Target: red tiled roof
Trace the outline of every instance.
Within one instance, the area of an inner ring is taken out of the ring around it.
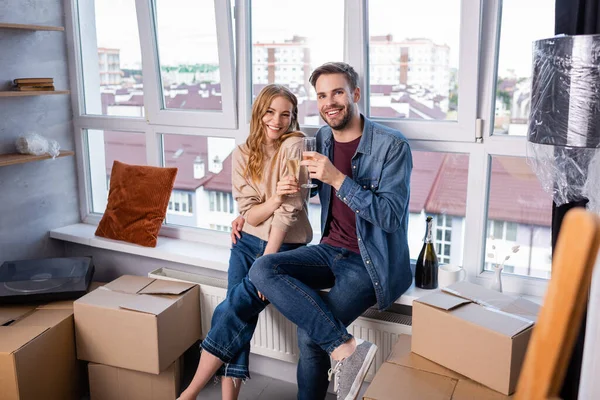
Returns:
[[[387,96],[391,95],[393,91],[394,85],[386,84],[372,84],[371,86],[370,84],[370,89],[371,93],[375,93],[382,94],[386,96]]]
[[[129,100],[124,101],[120,102],[114,102],[110,105],[123,105],[136,106],[143,107],[144,102],[143,97],[143,95],[139,94],[135,95],[132,95]]]
[[[394,109],[390,107],[371,107],[371,116],[377,118],[406,118],[406,115],[403,114],[398,112]]]
[[[214,174],[211,179],[207,181],[204,185],[204,190],[227,192],[231,193],[232,189],[232,156],[230,153],[223,162],[223,168],[218,174]]]
[[[166,98],[166,102],[167,108],[178,109],[207,110],[214,111],[218,111],[222,110],[221,97],[217,96],[202,97],[196,92],[191,92],[187,94],[178,94],[173,98]]]
[[[427,213],[454,215],[457,216],[465,216],[466,210],[467,183],[468,177],[468,155],[436,153],[441,161],[435,178],[429,191],[427,200],[425,204],[425,209]]]
[[[300,104],[299,103],[298,108],[299,120],[302,121],[303,120],[302,116],[312,116],[319,115],[318,107],[317,105],[317,101],[315,100],[305,100]]]
[[[488,212],[488,219],[543,226],[551,226],[551,198],[542,188],[536,176],[527,164],[527,159],[515,157],[492,158],[492,168]],[[468,172],[468,155],[443,155],[443,162],[440,166],[438,178],[434,181],[424,208],[426,212],[434,214],[444,213],[457,216],[465,216]],[[419,157],[419,152],[414,152],[412,158]]]
[[[133,134],[115,131],[104,131],[105,153],[105,164],[107,177],[111,173],[113,162],[116,160],[129,164],[140,165],[146,165],[145,138],[144,134]]]
[[[165,167],[177,167],[178,171],[174,188],[181,190],[194,190],[201,186],[211,178],[213,174],[208,171],[207,137],[199,136],[164,135]],[[146,159],[145,138],[143,134],[135,134],[113,131],[105,131],[104,135],[106,157],[105,162],[107,176],[111,171],[113,162],[115,159],[128,164],[141,165],[147,165]],[[193,172],[194,162],[199,155],[205,164],[205,176],[201,179],[194,179]],[[177,158],[173,157],[179,149],[184,150]]]
[[[209,180],[212,175],[209,171],[208,151],[207,138],[202,136],[164,135],[165,167],[177,167],[178,171],[175,186],[176,189],[185,190],[195,190]],[[197,157],[204,161],[205,169],[205,176],[200,179],[194,179],[194,163]],[[174,156],[179,152],[179,156]]]
[[[508,221],[544,226],[551,226],[552,214],[552,197],[544,191],[536,176],[528,165],[526,159],[515,157],[492,158],[492,177],[490,187],[490,204],[488,210],[488,219]]]
[[[413,163],[413,170],[411,175],[409,211],[413,213],[420,213],[425,207],[431,188],[440,168],[444,155],[440,153],[412,151]]]
[[[411,98],[410,97],[409,103],[411,110],[411,118],[422,118],[422,117],[412,112],[412,108],[413,109],[419,112],[428,116],[432,119],[437,120],[442,120],[446,119],[446,114],[438,107],[431,108]]]
[[[221,93],[221,84],[219,83],[196,83],[190,84],[182,83],[177,85],[176,89],[179,90],[184,90],[186,89],[192,91],[206,90],[210,90],[214,89],[217,93]]]

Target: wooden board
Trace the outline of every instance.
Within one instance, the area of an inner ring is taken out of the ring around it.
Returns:
[[[563,221],[552,261],[552,275],[543,304],[531,337],[516,391],[515,400],[544,400],[559,396],[575,341],[582,320],[583,312],[587,302],[593,268],[600,245],[600,216],[580,208],[574,208],[567,213]]]
[[[27,24],[2,23],[0,23],[0,28],[11,29],[29,30],[36,31],[64,31],[64,27],[56,26],[33,25]]]
[[[44,155],[40,156],[30,155],[15,153],[9,154],[0,154],[0,167],[9,165],[25,163],[29,162],[50,159],[52,158],[48,155]],[[73,151],[60,151],[60,155],[56,158],[63,157],[75,155]]]
[[[32,96],[47,95],[68,94],[71,92],[69,91],[0,91],[0,97],[13,97]]]

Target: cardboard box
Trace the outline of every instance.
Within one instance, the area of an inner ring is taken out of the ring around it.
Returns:
[[[199,290],[196,284],[152,279],[144,277],[125,275],[93,291],[74,302],[75,327],[78,358],[96,363],[150,373],[158,374],[166,369],[183,354],[185,350],[200,338],[201,332],[199,300]]]
[[[450,370],[432,362],[411,352],[411,337],[407,335],[400,335],[398,340],[386,362],[381,366],[367,390],[363,398],[365,400],[394,400],[401,398],[416,400],[505,400],[513,398],[494,391]]]
[[[412,333],[412,351],[504,394],[509,395],[514,392],[534,323],[539,309],[538,305],[521,298],[516,298],[466,282],[459,282],[441,290],[413,301]]]
[[[56,400],[80,399],[81,394],[81,369],[76,357],[73,318],[73,311],[69,309],[39,309],[27,306],[0,306],[0,400],[37,400],[41,399]]]
[[[40,305],[36,308],[43,309],[73,309],[73,304],[76,299],[69,300],[64,300],[56,301],[45,304]],[[88,288],[87,293],[88,293],[107,283],[103,282],[91,282]]]
[[[157,375],[110,366],[90,363],[88,367],[90,387],[90,400],[173,400],[177,398],[180,389],[181,359],[178,359],[164,371]]]

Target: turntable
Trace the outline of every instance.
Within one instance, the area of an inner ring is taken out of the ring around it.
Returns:
[[[94,267],[91,257],[74,257],[70,258],[51,258],[31,260],[12,261],[4,262],[0,267],[0,304],[5,303],[43,302],[60,300],[75,299],[85,294],[92,279],[94,271]]]

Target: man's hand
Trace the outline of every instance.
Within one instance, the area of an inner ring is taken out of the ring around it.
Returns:
[[[260,299],[264,302],[268,301],[267,300],[267,298],[259,291],[257,291],[257,293]]]
[[[231,229],[232,227],[231,235],[232,243],[235,244],[237,243],[237,239],[241,239],[241,232],[245,222],[244,218],[241,215],[232,221]]]
[[[310,174],[310,179],[317,179],[322,182],[330,185],[337,190],[340,188],[346,176],[340,172],[331,162],[328,157],[317,152],[303,152],[303,161],[299,164],[302,166],[306,166]]]

